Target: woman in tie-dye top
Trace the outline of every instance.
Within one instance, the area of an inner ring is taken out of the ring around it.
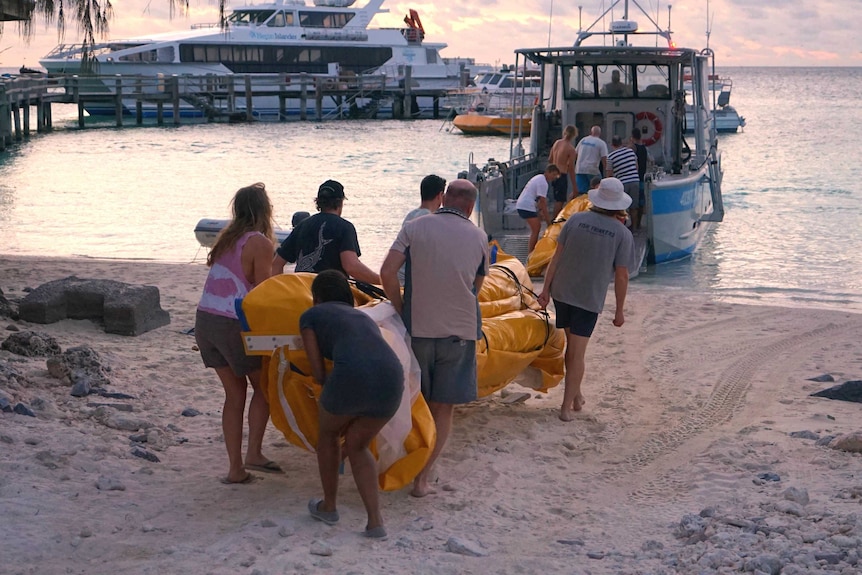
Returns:
[[[214,368],[226,391],[222,419],[224,437],[229,459],[229,473],[221,480],[225,483],[243,483],[252,480],[248,468],[268,472],[281,472],[280,467],[262,454],[263,435],[270,414],[266,398],[260,387],[261,362],[259,357],[245,356],[241,333],[241,327],[235,309],[235,299],[243,297],[254,287],[270,276],[274,245],[271,204],[263,183],[258,183],[238,190],[232,201],[232,219],[219,235],[206,261],[210,269],[196,314],[195,337],[205,366]],[[254,389],[248,415],[249,433],[247,453],[244,462],[242,455],[243,420],[248,383]]]

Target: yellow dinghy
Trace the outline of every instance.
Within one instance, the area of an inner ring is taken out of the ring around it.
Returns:
[[[317,401],[322,388],[314,381],[299,333],[299,316],[312,306],[311,283],[316,275],[309,273],[275,275],[253,289],[242,301],[242,311],[250,331],[243,333],[247,353],[263,356],[263,387],[266,391],[270,406],[271,420],[290,442],[314,453],[318,439],[318,414]],[[436,439],[436,429],[428,407],[421,394],[419,368],[409,346],[409,340],[402,321],[389,303],[374,299],[354,286],[353,290],[357,308],[366,312],[379,326],[384,337],[401,361],[405,376],[405,389],[399,409],[373,442],[372,449],[378,463],[378,483],[382,490],[397,490],[410,483],[426,463]]]
[[[317,443],[318,416],[317,402],[321,389],[314,381],[299,333],[299,316],[312,305],[310,286],[315,276],[307,273],[276,275],[253,289],[242,301],[242,311],[249,330],[244,335],[247,353],[264,356],[263,385],[269,400],[272,421],[289,442],[313,452]],[[478,394],[482,398],[502,388],[529,367],[534,371],[529,385],[540,392],[559,384],[563,376],[565,336],[538,307],[526,269],[517,259],[498,251],[498,262],[492,266],[479,294],[484,336],[477,344]],[[437,438],[434,423],[421,391],[419,369],[410,347],[408,335],[401,320],[389,302],[379,299],[380,291],[371,295],[353,286],[356,306],[375,320],[386,340],[401,360],[405,375],[405,391],[398,412],[381,432],[372,446],[378,464],[380,489],[397,490],[410,483],[424,466]]]
[[[569,217],[575,213],[588,210],[591,205],[586,194],[582,194],[572,199],[565,205],[551,225],[547,227],[542,237],[537,243],[534,249],[529,255],[527,261],[527,269],[529,276],[534,277],[543,276],[557,246],[557,239],[563,226]]]

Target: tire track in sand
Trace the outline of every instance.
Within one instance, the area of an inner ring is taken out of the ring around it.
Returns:
[[[806,345],[813,340],[822,342],[825,335],[856,325],[852,323],[830,324],[804,333],[783,338],[761,347],[757,347],[734,362],[722,372],[712,393],[703,406],[683,418],[678,425],[649,437],[635,453],[598,474],[597,480],[608,482],[619,482],[629,476],[640,473],[659,458],[676,450],[681,446],[706,430],[729,421],[742,405],[755,373],[781,361],[779,355],[790,349]],[[645,502],[671,490],[679,494],[683,481],[671,476],[671,469],[656,473],[638,474],[639,487],[630,494],[634,499]]]

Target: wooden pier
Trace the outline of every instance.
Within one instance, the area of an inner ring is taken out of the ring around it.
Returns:
[[[163,125],[167,116],[175,126],[187,118],[194,121],[219,122],[311,120],[354,118],[375,118],[382,106],[391,106],[392,118],[411,118],[416,107],[416,97],[433,97],[433,118],[439,118],[439,102],[446,90],[423,90],[413,87],[409,67],[400,80],[374,75],[313,76],[306,74],[205,75],[131,76],[70,75],[54,77],[34,75],[0,79],[0,152],[12,143],[29,137],[31,132],[31,110],[35,110],[35,129],[40,133],[52,129],[51,103],[77,104],[79,127],[85,127],[86,109],[100,108],[100,116],[120,127],[127,121],[143,124],[145,114],[154,114],[157,125]],[[255,107],[264,99],[277,105],[268,107],[266,115]],[[298,113],[291,113],[287,105],[288,101],[300,103]]]

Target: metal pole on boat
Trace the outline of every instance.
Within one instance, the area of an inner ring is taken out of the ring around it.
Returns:
[[[671,14],[672,6],[670,3],[668,6],[668,25],[667,32],[669,36],[671,33]]]
[[[706,49],[709,49],[709,43],[711,32],[711,27],[709,9],[709,0],[707,0],[707,8],[706,6],[707,13],[707,17],[706,40]]]

